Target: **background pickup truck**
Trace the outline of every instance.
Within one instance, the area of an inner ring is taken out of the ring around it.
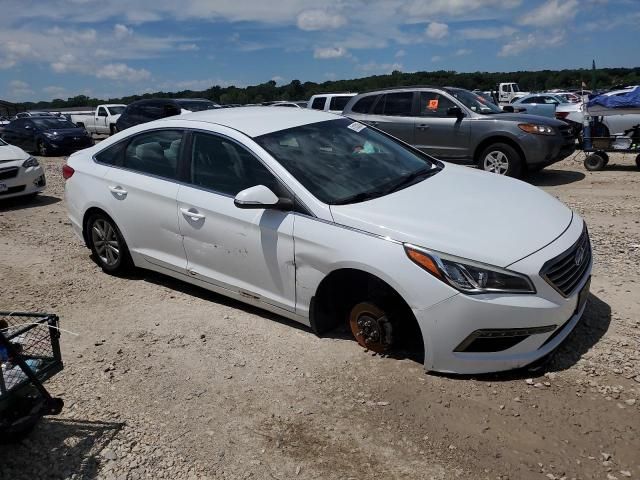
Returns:
[[[71,121],[79,127],[83,127],[90,133],[104,134],[113,135],[116,131],[115,125],[120,115],[125,109],[126,105],[122,104],[106,104],[104,105],[99,105],[93,113],[83,114],[71,114]]]

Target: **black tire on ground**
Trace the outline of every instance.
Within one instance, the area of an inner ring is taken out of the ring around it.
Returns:
[[[114,275],[120,275],[128,273],[133,268],[133,263],[126,243],[119,229],[113,220],[103,213],[95,213],[87,220],[86,227],[86,237],[90,248],[96,262],[102,269],[106,273]]]
[[[510,145],[503,143],[495,143],[490,145],[480,154],[478,162],[478,167],[486,171],[516,178],[520,178],[523,174],[524,169],[523,166],[524,162],[520,154]]]
[[[609,162],[609,154],[603,151],[599,151],[598,150],[597,155],[601,156],[604,160],[604,165],[606,166]]]
[[[638,169],[640,169],[640,154],[636,156],[635,162]]]
[[[594,153],[587,156],[584,161],[584,167],[589,171],[598,171],[603,169],[606,164],[604,158],[598,154]]]
[[[40,156],[44,157],[48,156],[49,153],[45,143],[42,139],[37,142],[37,152]]]
[[[110,135],[115,135],[113,134],[117,133],[117,128],[115,124],[111,124],[110,127]]]

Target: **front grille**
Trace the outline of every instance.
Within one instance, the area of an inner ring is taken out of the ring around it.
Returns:
[[[582,234],[575,244],[565,252],[545,263],[540,273],[543,278],[556,290],[566,297],[570,296],[574,291],[586,274],[590,264],[592,255],[590,242],[587,229],[585,228]]]
[[[0,180],[14,178],[17,176],[19,168],[17,167],[7,167],[9,168],[4,168],[0,169]]]

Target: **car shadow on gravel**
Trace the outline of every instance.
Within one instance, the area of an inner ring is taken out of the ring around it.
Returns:
[[[539,172],[531,174],[526,180],[530,183],[539,187],[561,186],[581,181],[586,177],[585,173],[576,171],[545,169]]]
[[[611,323],[611,306],[591,292],[582,318],[574,329],[559,347],[549,355],[528,366],[510,371],[479,375],[458,375],[434,373],[434,375],[458,379],[474,379],[480,381],[496,382],[518,380],[542,376],[546,373],[559,372],[573,367],[606,333]]]
[[[0,463],[3,472],[11,473],[7,478],[22,479],[49,478],[67,478],[73,476],[78,479],[87,480],[96,478],[99,466],[98,456],[108,445],[123,427],[124,423],[76,420],[44,417],[27,438],[20,443],[11,445],[3,445],[0,455]]]
[[[0,199],[0,212],[4,212],[20,210],[51,205],[60,202],[61,198],[45,195],[38,195],[34,197],[16,197],[4,200]]]

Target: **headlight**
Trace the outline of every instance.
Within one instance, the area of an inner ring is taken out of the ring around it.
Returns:
[[[556,133],[552,127],[545,125],[533,124],[525,123],[523,124],[518,124],[518,127],[522,130],[528,133],[542,135],[553,135]]]
[[[35,157],[32,156],[23,162],[22,167],[24,168],[35,167],[39,166],[39,162],[38,161]]]
[[[492,266],[431,251],[424,250],[410,245],[405,245],[405,250],[409,258],[416,264],[442,281],[462,292],[468,294],[497,293],[536,293],[535,288],[527,276],[498,267]]]
[[[58,135],[57,133],[53,132],[43,132],[44,135],[48,138],[52,139],[57,137]]]

